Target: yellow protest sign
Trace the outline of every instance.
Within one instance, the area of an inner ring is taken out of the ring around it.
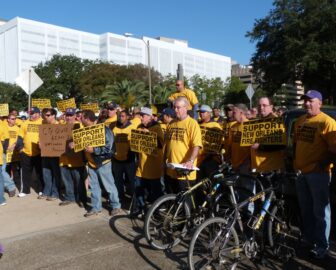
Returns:
[[[255,144],[253,143],[258,143],[266,145],[286,145],[286,135],[284,123],[284,119],[281,117],[276,118],[272,118],[255,120],[248,121],[243,124],[243,129],[240,144],[242,146],[249,146]]]
[[[32,107],[36,107],[40,109],[41,110],[45,108],[52,108],[50,99],[32,99]]]
[[[75,98],[69,98],[71,99],[63,100],[56,102],[58,110],[62,112],[65,112],[67,108],[76,108]]]
[[[89,103],[87,104],[80,104],[80,109],[83,110],[91,110],[96,113],[99,113],[99,107],[98,103]]]
[[[0,116],[8,116],[9,112],[9,107],[7,103],[3,104],[0,104]]]
[[[74,144],[74,152],[78,152],[82,150],[87,146],[97,147],[106,145],[105,144],[105,126],[102,122],[102,124],[95,125],[78,129],[72,131],[72,135]]]
[[[151,132],[147,132],[133,129],[131,132],[131,136],[130,145],[131,151],[142,153],[144,153],[148,155],[152,155],[156,156],[157,154],[157,133]]]
[[[201,125],[201,131],[203,147],[203,151],[206,153],[207,152],[214,152],[219,153],[222,147],[224,134],[222,130],[212,128],[202,127]]]

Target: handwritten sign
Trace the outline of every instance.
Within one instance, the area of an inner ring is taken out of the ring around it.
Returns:
[[[72,138],[72,134],[73,124],[44,124],[39,126],[39,140],[41,152],[41,157],[58,157],[65,153],[67,148],[67,144]]]
[[[69,98],[71,99],[63,100],[56,102],[58,110],[62,112],[65,112],[67,108],[76,108],[75,98]]]
[[[8,116],[9,112],[9,107],[7,103],[5,104],[0,104],[0,116]]]
[[[99,113],[99,107],[98,103],[89,103],[87,104],[80,104],[80,109],[83,110],[91,110],[96,113]]]
[[[95,147],[103,146],[106,144],[105,141],[105,126],[102,122],[102,124],[100,124],[73,130],[72,134],[74,145],[74,152],[78,152],[84,150],[86,146],[90,146]]]
[[[253,120],[243,123],[243,127],[241,139],[240,144],[242,146],[249,146],[255,144],[253,143],[258,143],[266,145],[286,145],[286,134],[284,124],[284,120],[281,116],[276,118],[270,118],[266,120],[265,119]]]
[[[32,99],[32,107],[36,107],[40,109],[41,110],[45,108],[52,108],[50,99]]]
[[[211,128],[201,127],[201,131],[203,147],[203,151],[206,152],[214,152],[219,153],[222,148],[223,142],[224,132],[218,129]]]
[[[133,129],[131,132],[131,136],[130,145],[131,151],[142,153],[144,153],[148,155],[152,155],[156,156],[157,154],[157,134],[153,132],[147,132]]]

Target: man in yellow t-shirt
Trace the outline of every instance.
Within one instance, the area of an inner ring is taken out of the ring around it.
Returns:
[[[41,193],[43,185],[42,176],[41,158],[39,146],[39,127],[42,123],[41,113],[39,108],[35,107],[32,107],[29,113],[31,119],[24,121],[21,127],[23,138],[23,149],[20,157],[22,172],[22,184],[20,192],[18,196],[20,197],[24,197],[28,194],[30,194],[30,189],[32,182],[33,169],[35,171],[36,179],[38,183],[37,184],[39,190]]]
[[[284,162],[285,158],[285,151],[286,145],[265,145],[257,143],[251,146],[251,168],[254,169],[258,172],[270,172],[276,170],[283,170],[285,166]],[[266,120],[272,118],[277,117],[273,112],[273,102],[271,98],[267,97],[261,97],[258,102],[258,108],[260,119]]]
[[[162,187],[160,179],[163,175],[163,144],[164,140],[163,133],[160,126],[158,122],[154,121],[152,111],[152,109],[144,106],[141,110],[142,122],[137,129],[146,133],[156,133],[156,142],[157,147],[153,150],[152,155],[144,152],[140,152],[138,156],[139,157],[135,180],[135,190],[137,201],[137,206],[139,211],[144,210],[145,204],[145,198],[144,200],[145,190],[149,191],[147,200],[151,203],[155,201],[159,197],[164,194],[163,193]]]
[[[136,168],[135,159],[135,153],[130,150],[130,142],[131,130],[136,128],[131,124],[128,118],[129,117],[127,111],[124,110],[119,113],[119,120],[113,130],[115,141],[115,152],[113,156],[112,169],[113,167],[113,173],[118,191],[120,201],[123,201],[125,194],[125,190],[133,196],[134,190],[134,180]],[[129,185],[127,189],[126,181],[128,181]]]
[[[330,216],[330,200],[329,196],[330,172],[331,164],[335,157],[336,149],[336,121],[321,111],[322,101],[322,97],[321,93],[315,90],[309,90],[306,94],[301,97],[304,101],[304,107],[307,113],[300,117],[295,124],[294,143],[295,156],[294,157],[294,167],[302,172],[302,176],[297,179],[296,183],[297,193],[303,221],[303,234],[305,242],[311,245],[313,249],[310,251],[312,256],[317,259],[323,259],[327,253],[329,248],[329,238],[331,221]]]
[[[67,146],[66,153],[60,156],[59,160],[61,177],[65,188],[64,199],[59,205],[64,206],[71,204],[75,202],[81,207],[87,207],[87,195],[85,183],[85,179],[87,178],[87,173],[84,160],[83,153],[82,151],[75,153],[72,146],[74,142],[70,141]],[[76,119],[76,110],[73,108],[67,108],[65,112],[65,124],[73,124],[73,129],[81,128],[82,125]]]
[[[219,158],[220,148],[216,153],[212,149],[214,144],[219,147],[223,146],[223,137],[224,133],[223,133],[221,125],[216,121],[212,120],[211,115],[212,110],[210,106],[206,105],[201,105],[199,112],[201,120],[200,125],[201,130],[202,138],[203,149],[200,150],[197,160],[199,165],[197,165],[200,169],[197,174],[197,178],[201,179],[210,175],[208,174],[214,173],[218,169],[220,160],[222,160]],[[217,134],[221,137],[212,137],[208,136],[209,132],[214,132],[213,135]],[[221,141],[213,142],[211,140],[218,138]]]
[[[179,97],[184,97],[188,100],[189,104],[187,110],[188,108],[188,113],[195,119],[197,119],[198,115],[197,116],[198,104],[198,100],[194,91],[189,89],[186,89],[183,80],[177,80],[176,83],[176,92],[170,95],[168,99],[168,100],[172,102],[178,98]]]
[[[168,126],[165,138],[165,150],[164,161],[168,163],[178,163],[184,165],[186,168],[191,169],[197,164],[197,158],[199,151],[202,147],[202,139],[200,127],[196,121],[188,115],[187,110],[190,102],[184,97],[178,97],[174,102],[174,107],[176,115],[176,119],[171,122]],[[192,171],[188,176],[178,175],[175,169],[167,168],[165,177],[166,187],[171,193],[177,193],[194,183],[196,179],[196,172]]]
[[[116,126],[117,122],[117,105],[113,102],[111,102],[107,104],[106,108],[108,113],[108,117],[105,121],[104,124],[112,130]]]

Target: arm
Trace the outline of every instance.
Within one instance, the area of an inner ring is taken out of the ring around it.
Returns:
[[[193,107],[193,117],[196,121],[198,118],[198,114],[197,113],[199,106],[198,102],[197,105],[196,103]]]
[[[190,157],[188,157],[186,162],[181,165],[183,165],[188,168],[191,169],[193,166],[194,160],[197,158],[199,150],[200,150],[200,147],[198,146],[194,146],[196,147],[193,147],[191,152]]]

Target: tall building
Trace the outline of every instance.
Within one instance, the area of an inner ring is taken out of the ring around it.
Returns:
[[[105,33],[100,35],[81,31],[17,17],[0,25],[0,81],[13,83],[18,75],[25,70],[49,59],[55,54],[68,55],[74,55],[83,59],[100,60],[111,62],[122,65],[141,63],[147,66],[147,48],[149,48],[150,56],[150,66],[164,75],[173,74],[175,75],[178,64],[182,64],[184,69],[184,75],[188,77],[197,74],[211,78],[219,77],[224,81],[231,76],[231,57],[224,56],[188,47],[188,43],[184,41],[161,37],[156,39],[147,37],[138,38],[125,36],[111,33]]]
[[[252,66],[248,65],[233,64],[232,66],[231,75],[239,78],[243,83],[247,85],[249,84],[253,84],[255,83],[255,79],[252,73]]]

